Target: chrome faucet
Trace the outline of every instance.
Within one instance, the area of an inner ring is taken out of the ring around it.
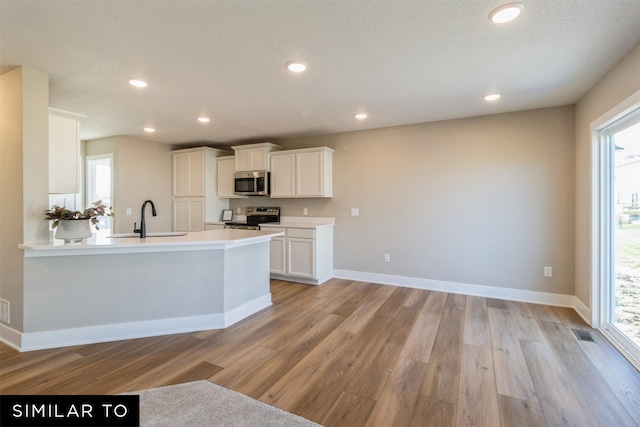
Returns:
[[[146,233],[145,212],[145,208],[148,203],[151,203],[152,213],[153,216],[157,216],[157,213],[154,204],[151,200],[146,200],[143,204],[141,210],[141,224],[140,229],[135,229],[135,223],[134,226],[134,232],[136,233],[140,233],[140,238],[146,238]]]

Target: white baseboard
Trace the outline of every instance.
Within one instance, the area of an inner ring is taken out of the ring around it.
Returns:
[[[592,310],[584,304],[581,300],[574,296],[574,303],[573,308],[587,324],[593,327],[593,321],[592,323],[593,315]]]
[[[271,296],[271,292],[264,295],[239,306],[224,313],[224,328],[228,327],[261,310],[272,305]]]
[[[334,277],[342,279],[359,281],[437,291],[476,296],[548,305],[575,308],[576,298],[572,295],[567,295],[509,288],[505,288],[428,279],[399,276],[344,270],[334,270]]]
[[[58,330],[24,333],[18,332],[5,325],[0,325],[0,340],[18,351],[29,351],[70,346],[139,338],[225,328],[271,305],[271,294],[269,293],[230,310],[225,313],[143,321],[91,326]]]
[[[5,324],[0,323],[0,341],[18,351],[20,351],[21,347],[22,339],[22,334],[9,326]]]

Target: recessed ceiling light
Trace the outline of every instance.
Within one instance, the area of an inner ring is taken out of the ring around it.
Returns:
[[[367,114],[365,113],[358,113],[354,115],[355,118],[361,120],[367,118]]]
[[[499,94],[490,94],[485,96],[482,98],[486,101],[494,101],[500,98],[502,96]]]
[[[131,85],[136,87],[143,88],[147,87],[148,85],[147,83],[141,80],[133,79],[129,79],[128,81]]]
[[[286,67],[291,71],[297,73],[299,73],[305,71],[307,67],[307,63],[300,61],[291,61],[286,63]]]
[[[206,117],[198,117],[197,120],[202,123],[206,123],[210,122],[210,118]]]
[[[489,15],[489,19],[496,24],[500,24],[509,22],[517,18],[524,9],[524,4],[515,2],[502,5],[493,10]]]
[[[146,127],[145,126],[144,131],[148,133],[152,133],[155,132],[155,128],[150,127]]]

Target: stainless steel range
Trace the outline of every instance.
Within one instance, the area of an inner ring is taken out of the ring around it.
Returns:
[[[246,207],[246,215],[247,219],[246,222],[226,222],[224,228],[227,229],[238,229],[259,230],[259,224],[274,222],[280,222],[280,207]]]

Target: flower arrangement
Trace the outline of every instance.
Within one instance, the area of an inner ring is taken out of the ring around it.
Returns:
[[[45,211],[45,220],[53,220],[52,228],[56,228],[58,225],[60,220],[88,220],[99,229],[98,225],[99,221],[97,217],[106,215],[107,216],[113,216],[112,207],[104,205],[101,199],[97,201],[93,202],[91,207],[86,209],[83,211],[72,211],[60,206],[55,205],[50,209]]]

